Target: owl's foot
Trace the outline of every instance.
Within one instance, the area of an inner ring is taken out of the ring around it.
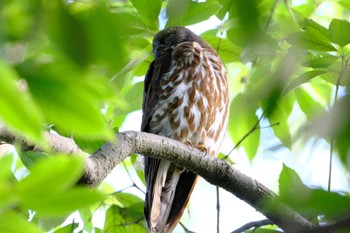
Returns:
[[[207,150],[207,148],[202,144],[201,144],[194,146],[194,147],[202,152],[207,156],[208,155]]]
[[[190,148],[191,146],[191,149],[195,148],[199,150],[205,154],[206,156],[208,155],[207,150],[207,149],[203,144],[193,145],[191,141],[188,139],[185,141],[185,145],[189,146]]]

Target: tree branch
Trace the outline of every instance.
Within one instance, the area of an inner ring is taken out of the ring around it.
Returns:
[[[91,186],[95,186],[101,182],[112,170],[117,165],[130,155],[136,153],[167,160],[175,163],[180,166],[190,170],[199,175],[212,184],[223,188],[249,204],[263,214],[286,232],[291,232],[295,233],[309,231],[313,229],[314,225],[297,213],[276,200],[277,195],[259,182],[243,174],[224,160],[221,160],[207,156],[195,148],[191,148],[177,141],[160,136],[142,132],[127,131],[122,133],[117,133],[117,143],[107,143],[86,159],[85,166],[85,173],[80,182]],[[0,125],[0,140],[6,141],[11,138],[10,143],[17,139],[29,147],[31,145],[24,140],[16,137],[2,136],[3,130]],[[73,140],[57,135],[46,134],[45,137],[52,137],[56,140],[49,141],[55,143],[62,140],[68,142]],[[62,143],[62,148],[52,145],[53,150],[67,151]]]
[[[261,227],[261,226],[272,225],[273,223],[272,221],[268,219],[266,219],[258,221],[250,222],[237,229],[230,233],[239,233],[243,232],[252,228],[256,228],[254,229]]]

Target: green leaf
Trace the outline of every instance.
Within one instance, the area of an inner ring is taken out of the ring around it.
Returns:
[[[298,174],[293,170],[285,165],[284,166],[279,178],[279,191],[281,200],[285,203],[291,207],[295,209],[300,213],[313,217],[324,215],[329,218],[334,218],[336,219],[346,215],[350,214],[350,197],[333,192],[328,192],[324,190],[320,189],[311,189],[304,185],[301,180]]]
[[[38,161],[33,167],[29,176],[20,181],[18,185],[18,190],[24,195],[29,195],[32,191],[32,193],[59,192],[67,189],[72,187],[78,181],[81,176],[83,172],[83,158],[76,156],[62,156],[56,155],[53,157],[49,157],[45,159]]]
[[[308,82],[315,77],[316,77],[322,74],[326,73],[326,71],[320,70],[314,70],[310,71],[307,71],[291,81],[284,91],[286,93],[287,93],[295,88],[300,86],[305,83]]]
[[[331,42],[330,38],[329,37],[329,32],[327,28],[326,28],[314,21],[309,19],[306,19],[303,25],[300,25],[308,32],[309,32],[316,37],[323,41],[330,42]]]
[[[81,177],[83,170],[83,161],[81,157],[54,156],[56,157],[49,157],[40,161],[34,165],[29,176],[28,176],[18,183],[17,188],[20,198],[21,204],[24,208],[28,208],[37,211],[40,216],[62,216],[70,213],[78,209],[89,206],[101,200],[103,196],[97,192],[86,187],[75,187],[75,185]]]
[[[346,21],[347,20],[333,19],[329,26],[329,36],[332,41],[342,47],[350,43],[350,22]]]
[[[106,212],[106,218],[104,228],[104,232],[115,233],[127,233],[131,232],[140,233],[144,233],[148,232],[144,222],[143,215],[143,204],[138,205],[127,208],[122,208],[116,205],[112,205]]]
[[[144,200],[140,198],[139,197],[129,193],[118,192],[114,194],[113,193],[113,197],[117,200],[121,207],[126,208],[136,204],[139,204],[144,202]]]
[[[260,228],[260,227],[258,228],[254,228],[253,230],[243,231],[246,233],[281,233],[281,231],[269,229]]]
[[[109,128],[99,108],[103,100],[112,96],[112,92],[106,80],[96,78],[92,75],[83,73],[70,63],[62,62],[57,62],[39,66],[31,63],[25,64],[21,71],[26,78],[32,94],[37,103],[46,116],[48,123],[54,124],[57,128],[65,132],[66,135],[72,132],[75,137],[79,137],[87,139],[99,139],[110,140],[114,139],[113,134]]]
[[[220,57],[224,63],[228,63],[232,62],[239,61],[242,50],[241,48],[235,45],[229,40],[224,38],[220,38],[214,35],[201,35],[202,38],[207,42],[216,50],[218,49],[218,53]]]
[[[318,34],[313,31],[307,31],[305,32],[299,32],[292,34],[287,37],[287,41],[291,44],[295,46],[303,49],[319,51],[336,51],[336,48],[330,43],[324,40],[322,40],[322,37]]]
[[[350,2],[347,0],[339,0],[338,3],[348,11],[350,11]]]
[[[167,6],[166,11],[168,18],[167,22],[166,27],[177,26],[183,25],[181,26],[191,25],[203,21],[207,19],[211,16],[217,13],[221,7],[221,6],[218,2],[214,1],[199,2],[183,0],[170,0]]]
[[[33,151],[21,151],[19,154],[19,155],[24,166],[28,168],[29,169],[31,169],[34,164],[38,161],[42,159],[47,157],[47,155],[45,153]]]
[[[294,99],[289,95],[286,96],[282,98],[280,98],[277,104],[271,113],[267,116],[271,125],[275,125],[272,128],[274,132],[274,133],[281,141],[284,146],[290,149],[291,149],[292,145],[292,141],[290,132],[290,128],[288,124],[288,119],[292,109],[294,103]]]
[[[104,196],[96,191],[90,190],[86,187],[77,187],[68,191],[56,192],[37,193],[43,198],[36,198],[33,196],[29,196],[32,198],[25,198],[23,201],[23,207],[31,209],[37,211],[39,216],[64,216],[82,208],[85,208],[97,203],[98,202],[103,200]]]
[[[16,212],[12,211],[14,212],[1,213],[0,216],[0,232],[23,233],[43,233],[45,232],[32,223],[28,222],[27,219],[24,218]]]
[[[2,156],[0,159],[0,191],[1,189],[0,196],[0,210],[4,211],[6,208],[15,206],[18,201],[18,197],[15,193],[13,186],[17,181],[13,174],[11,170],[11,166],[13,162],[13,156],[11,155],[5,155],[7,156]]]
[[[315,54],[317,55],[312,54],[308,54],[308,55],[304,57],[302,64],[303,66],[315,68],[323,68],[327,67],[331,65],[339,59],[339,57],[331,55],[326,53],[327,54]]]
[[[162,1],[160,0],[131,0],[131,2],[138,12],[142,17],[149,21],[149,25],[155,26],[153,28],[157,30],[158,28],[158,16],[160,12],[162,4]]]
[[[229,125],[228,130],[229,128],[230,135],[234,143],[238,143],[252,128],[258,121],[258,117],[256,115],[257,106],[251,103],[249,96],[244,94],[239,94],[232,100],[230,108]],[[252,161],[254,158],[258,149],[260,138],[260,130],[261,129],[257,128],[245,138],[241,145],[243,146],[245,150],[250,161]]]
[[[110,13],[108,5],[105,1],[96,2],[88,7],[84,7],[81,3],[73,2],[66,5],[62,2],[57,2],[46,10],[42,20],[45,24],[45,29],[48,36],[49,36],[50,42],[59,53],[62,53],[70,58],[77,64],[83,67],[88,67],[92,63],[100,65],[114,71],[120,70],[124,63],[124,47],[119,33],[121,32],[120,27],[123,24],[118,15]],[[64,37],[62,34],[64,31]]]
[[[146,24],[141,18],[134,14],[128,13],[119,13],[118,16],[118,21],[120,21],[120,24],[118,30],[122,31],[124,36],[133,35],[134,35],[147,32],[150,33],[149,29]]]
[[[69,224],[54,231],[54,233],[70,233],[74,232],[74,231],[77,227],[78,229],[79,223],[71,223],[73,224]]]
[[[298,198],[302,196],[303,196],[307,198],[311,195],[311,190],[304,185],[299,176],[295,171],[284,164],[283,163],[283,168],[280,174],[278,182],[279,182],[279,193],[280,197],[284,202],[289,204],[293,204],[293,206],[299,206],[301,205],[303,201]]]
[[[28,92],[24,90],[20,90],[19,86],[22,85],[22,88],[25,88],[25,83],[20,84],[17,72],[5,63],[0,60],[0,72],[1,76],[0,81],[0,120],[4,122],[6,126],[18,133],[24,136],[28,137],[28,139],[37,143],[41,143],[44,141],[41,124],[43,118],[41,113],[33,101]]]
[[[13,162],[13,156],[11,155],[4,155],[0,156],[0,183],[8,179],[13,175],[11,170],[11,166]]]
[[[302,88],[299,88],[295,90],[295,93],[297,101],[300,107],[309,120],[314,120],[315,118],[316,117],[325,112],[324,109],[324,107],[320,104],[318,100],[315,100],[311,95],[310,97],[309,93]]]
[[[226,157],[228,156],[220,152],[218,156],[216,157],[219,159],[223,159],[230,163],[232,165],[236,164],[228,157]]]

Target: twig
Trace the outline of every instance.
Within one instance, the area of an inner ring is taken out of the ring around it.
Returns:
[[[275,224],[271,221],[272,220],[266,219],[258,221],[250,222],[235,230],[230,233],[239,233],[243,232],[252,228],[256,228],[255,229],[260,227],[262,226],[271,225]]]
[[[141,191],[141,192],[145,194],[145,192],[136,184],[131,176],[131,175],[125,163],[125,161],[123,161],[123,165],[125,170],[126,170],[128,176],[132,183],[132,186],[130,187],[134,187]]]
[[[259,124],[265,114],[265,111],[264,111],[252,128],[241,138],[233,148],[224,158],[225,159],[227,159],[232,152],[243,142],[246,138],[258,128],[259,128]]]
[[[183,229],[184,229],[185,233],[196,233],[196,232],[189,230],[182,222],[178,223],[180,224]]]
[[[337,231],[338,233],[338,230],[348,230],[350,229],[350,217],[349,217],[342,219],[330,224],[328,224],[322,225],[314,229],[309,231],[305,231],[305,233],[327,233]],[[347,232],[349,231],[345,231]]]
[[[217,233],[220,233],[220,197],[219,188],[220,187],[216,186],[216,196],[217,204],[216,202],[217,216]]]
[[[341,72],[340,73],[336,83],[336,87],[335,91],[334,98],[333,106],[335,106],[338,97],[339,87],[348,63],[350,58],[349,56],[345,61],[345,59],[343,53],[344,52],[341,52],[342,62]],[[330,144],[330,152],[329,167],[328,186],[328,192],[332,191],[331,190],[331,182],[332,168],[333,154],[335,141],[333,137],[334,136],[332,136]]]

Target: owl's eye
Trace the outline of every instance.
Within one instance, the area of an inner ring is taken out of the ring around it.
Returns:
[[[167,33],[164,37],[164,41],[163,39],[164,44],[169,44],[174,41],[172,40],[174,39],[172,39],[175,33],[176,32],[169,32],[171,33]]]

